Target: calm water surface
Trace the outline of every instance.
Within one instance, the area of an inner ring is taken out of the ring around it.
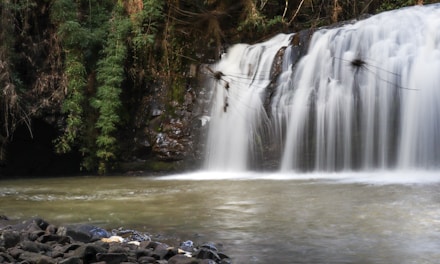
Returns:
[[[223,244],[223,251],[232,257],[234,263],[438,263],[440,259],[440,174],[432,172],[428,173],[411,172],[407,173],[363,173],[287,175],[283,174],[251,174],[200,173],[159,177],[88,177],[12,180],[0,181],[0,213],[15,219],[27,219],[38,215],[54,224],[77,223],[91,223],[107,228],[123,227],[168,236],[176,236],[184,240],[190,239],[198,243],[212,241]]]

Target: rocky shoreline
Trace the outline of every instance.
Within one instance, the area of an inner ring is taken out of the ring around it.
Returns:
[[[183,242],[178,245],[169,245],[152,239],[148,234],[134,230],[116,229],[109,231],[93,225],[82,224],[55,226],[40,218],[35,218],[18,223],[14,223],[4,216],[0,216],[0,263],[47,264],[76,264],[97,263],[101,264],[136,263],[177,264],[228,264],[232,263],[230,258],[218,250],[216,245],[210,242],[202,245],[196,245],[190,240]]]

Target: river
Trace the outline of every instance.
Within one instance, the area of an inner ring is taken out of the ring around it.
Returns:
[[[136,229],[159,237],[193,241],[197,243],[212,241],[219,244],[223,251],[232,258],[233,263],[436,263],[440,257],[440,176],[435,172],[409,172],[318,173],[303,174],[259,173],[222,173],[204,172],[156,177],[113,176],[109,177],[79,177],[0,180],[0,214],[15,220],[24,220],[33,217],[41,217],[53,224],[88,223],[111,229],[120,227]]]

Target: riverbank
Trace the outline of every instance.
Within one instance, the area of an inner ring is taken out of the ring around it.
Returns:
[[[156,240],[149,234],[133,230],[116,229],[108,230],[93,225],[79,224],[55,226],[40,218],[36,218],[18,222],[9,219],[5,216],[0,216],[0,263],[42,263],[49,264],[53,263],[66,264],[98,263],[102,264],[125,263],[191,264],[205,264],[218,263],[223,264],[232,263],[229,257],[220,251],[213,242],[197,245],[190,240],[170,245]]]

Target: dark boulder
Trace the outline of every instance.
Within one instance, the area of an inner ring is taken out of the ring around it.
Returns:
[[[11,248],[17,245],[20,241],[20,233],[16,231],[4,231],[0,237],[0,245],[4,246],[6,249]]]
[[[20,255],[18,258],[19,261],[22,261],[22,263],[28,263],[47,264],[55,264],[56,262],[57,261],[50,257],[39,253],[29,252],[26,251],[21,254]]]
[[[97,258],[97,254],[100,253],[105,253],[108,251],[107,250],[97,245],[91,244],[86,244],[81,246],[75,250],[71,253],[70,252],[71,256],[77,257],[81,259],[86,263],[90,263],[98,261]]]
[[[127,254],[121,253],[99,253],[95,256],[97,257],[97,261],[103,261],[107,264],[118,264],[122,262],[124,262],[128,260]]]
[[[184,256],[186,255],[175,255],[168,260],[168,264],[199,264],[199,260],[195,258]]]
[[[189,240],[187,241],[185,241],[181,243],[179,248],[183,250],[188,252],[192,252],[193,250],[194,245],[193,241]]]
[[[143,264],[149,264],[156,263],[156,258],[149,256],[143,256],[138,258],[138,263]]]
[[[59,244],[69,244],[71,241],[70,237],[66,236],[62,236],[54,234],[46,234],[44,235],[39,237],[38,240],[39,242],[44,243],[51,242],[55,242]]]
[[[58,262],[58,264],[83,264],[83,263],[82,259],[81,259],[77,257],[70,257],[65,259],[64,259]]]
[[[18,258],[21,254],[25,252],[24,250],[18,247],[13,247],[9,249],[8,249],[7,253],[15,259],[19,259]]]
[[[167,260],[176,254],[177,254],[177,251],[172,248],[171,248],[166,244],[160,244],[156,246],[153,252],[152,257],[156,258],[158,260],[165,259]]]
[[[1,252],[0,255],[0,263],[12,263],[14,262],[14,258],[10,255],[4,252]]]
[[[20,243],[21,248],[25,251],[37,253],[41,252],[40,251],[39,247],[37,243],[32,241],[27,241],[25,240]]]
[[[215,250],[207,249],[209,248],[205,248],[201,247],[195,254],[195,257],[199,259],[210,259],[215,261],[216,262],[220,262],[221,260],[220,256],[218,254]]]
[[[190,240],[184,242],[178,247],[170,246],[165,243],[151,240],[150,236],[134,230],[118,230],[119,234],[125,237],[115,236],[115,240],[104,238],[98,241],[91,241],[100,236],[107,236],[108,232],[102,229],[88,225],[78,225],[58,228],[54,226],[50,227],[44,220],[33,219],[14,226],[9,226],[0,230],[0,263],[43,264],[83,264],[87,263],[104,264],[122,263],[127,264],[131,263],[178,264],[231,264],[229,258],[218,251],[217,246],[212,243],[208,243],[198,247]],[[54,230],[57,230],[57,234],[53,234]]]
[[[98,240],[102,238],[106,238],[110,236],[110,233],[105,230],[101,228],[90,225],[70,225],[72,226],[67,226],[59,227],[57,231],[57,235],[62,236],[68,236],[72,238],[74,240],[86,243],[91,242]]]

